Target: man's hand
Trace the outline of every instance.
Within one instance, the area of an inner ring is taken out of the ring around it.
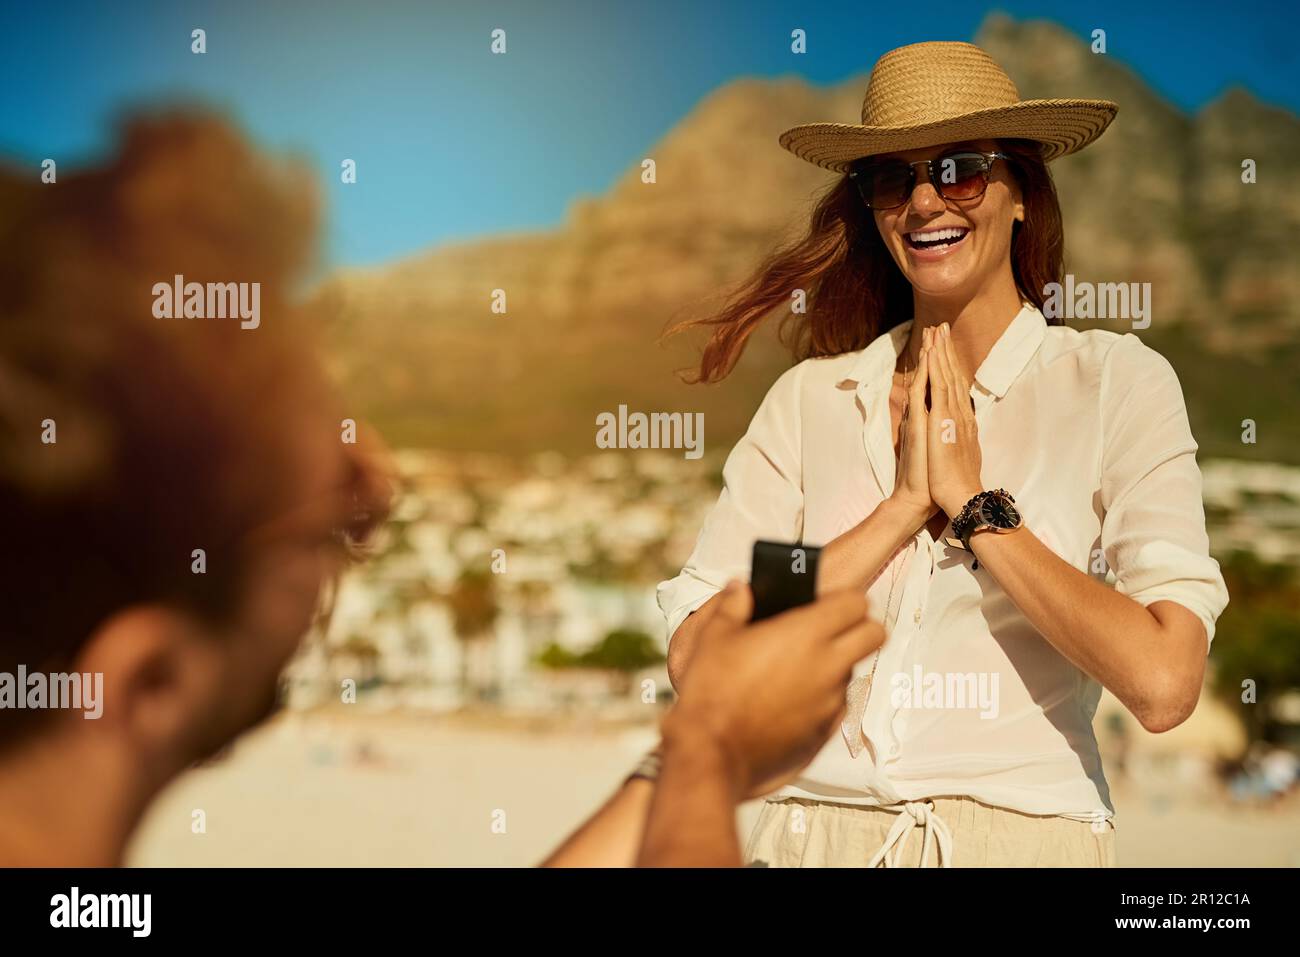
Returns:
[[[845,713],[845,693],[854,664],[878,648],[885,638],[881,625],[868,619],[866,598],[856,589],[830,593],[812,603],[751,626],[752,594],[748,586],[733,581],[706,612],[688,674],[683,678],[679,702],[665,717],[662,726],[666,756],[675,748],[717,750],[738,800],[768,792],[793,779],[832,735]]]
[[[748,586],[733,582],[714,601],[701,625],[689,672],[683,679],[678,704],[662,719],[664,765],[655,791],[638,860],[640,866],[737,866],[743,863],[735,826],[735,805],[748,796],[765,793],[793,779],[825,743],[845,714],[845,691],[855,663],[879,647],[885,638],[882,626],[866,618],[867,603],[859,588],[825,594],[813,603],[755,624],[748,624],[753,598]]]

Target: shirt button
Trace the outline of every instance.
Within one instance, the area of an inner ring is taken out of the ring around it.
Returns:
[[[914,613],[913,619],[914,623],[918,623],[918,625],[921,620],[922,612],[921,608],[917,608]]]

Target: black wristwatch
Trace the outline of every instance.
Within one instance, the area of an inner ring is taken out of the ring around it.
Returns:
[[[1014,503],[1014,498],[1003,488],[978,493],[971,498],[952,521],[952,527],[956,537],[948,537],[945,543],[970,551],[969,538],[977,531],[985,529],[999,533],[1014,531],[1023,525],[1023,518]],[[972,568],[978,568],[978,560],[974,561]]]

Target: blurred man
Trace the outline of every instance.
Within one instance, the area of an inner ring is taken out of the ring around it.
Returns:
[[[391,487],[364,429],[359,433],[303,343],[312,316],[294,304],[293,292],[311,263],[316,203],[296,186],[311,177],[254,153],[219,121],[173,117],[135,122],[118,157],[105,169],[44,184],[29,170],[0,176],[0,508],[8,538],[0,563],[4,611],[0,624],[0,864],[117,865],[150,802],[173,778],[267,716],[274,709],[280,673],[321,611],[322,597],[386,510]],[[654,864],[739,864],[733,807],[743,797],[792,775],[812,756],[839,719],[851,666],[881,642],[860,595],[838,595],[755,627],[748,627],[749,589],[738,585],[705,623],[682,699],[664,721],[664,766],[657,786],[639,779],[621,792],[550,863],[633,863]]]
[[[146,805],[174,776],[268,714],[276,701],[278,676],[317,614],[321,593],[385,506],[384,480],[368,466],[362,444],[344,441],[340,409],[301,342],[306,330],[287,297],[310,260],[314,220],[312,197],[284,186],[305,179],[252,153],[220,123],[174,119],[135,123],[111,167],[45,184],[26,171],[0,178],[0,511],[9,537],[0,561],[4,614],[0,621],[0,859],[7,863],[116,864]],[[263,321],[256,329],[234,317],[158,318],[155,287],[179,277],[197,284],[256,283]],[[33,684],[77,681],[100,714],[36,695]]]

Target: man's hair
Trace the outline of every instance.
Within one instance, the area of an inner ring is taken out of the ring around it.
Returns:
[[[300,166],[259,154],[223,121],[212,116],[172,114],[133,119],[124,129],[119,152],[103,166],[43,183],[33,168],[0,172],[0,519],[6,540],[0,554],[4,601],[0,617],[0,672],[68,664],[95,628],[117,611],[139,603],[168,603],[218,625],[237,611],[247,563],[247,533],[292,508],[301,492],[300,430],[330,429],[338,442],[340,419],[320,370],[304,342],[311,316],[295,301],[296,287],[313,264],[317,218],[313,181]],[[235,319],[155,318],[153,287],[179,275],[188,283],[260,282],[260,326],[246,329]],[[190,570],[196,548],[205,551],[206,573]]]

